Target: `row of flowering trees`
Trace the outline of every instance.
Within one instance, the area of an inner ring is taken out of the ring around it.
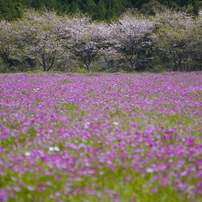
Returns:
[[[27,70],[27,67],[32,68],[41,68],[45,71],[54,70],[68,70],[75,71],[77,67],[83,68],[87,71],[90,71],[92,66],[99,66],[106,70],[116,70],[122,68],[128,71],[141,70],[148,68],[159,70],[165,68],[176,71],[184,71],[201,70],[202,42],[202,16],[194,19],[184,13],[167,11],[150,19],[138,16],[134,16],[126,15],[117,21],[108,24],[100,22],[93,22],[89,17],[76,15],[75,17],[59,16],[52,12],[47,12],[41,13],[34,11],[26,11],[22,19],[11,23],[4,21],[0,22],[0,61],[1,71],[6,72],[14,70],[23,71]]]

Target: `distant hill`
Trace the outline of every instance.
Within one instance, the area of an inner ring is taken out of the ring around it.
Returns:
[[[115,19],[128,9],[133,8],[140,12],[144,14],[154,14],[154,10],[161,8],[162,6],[166,6],[170,8],[181,9],[187,9],[190,13],[194,14],[198,14],[198,10],[202,4],[202,0],[0,0],[0,19],[13,20],[20,17],[23,9],[28,8],[33,8],[38,10],[47,9],[56,11],[59,14],[63,13],[68,14],[72,14],[79,11],[86,13],[91,16],[95,20],[111,20]]]

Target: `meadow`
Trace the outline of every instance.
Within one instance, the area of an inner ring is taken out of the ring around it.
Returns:
[[[109,74],[102,73],[90,74],[68,73],[32,73],[0,74],[0,202],[95,202],[99,201],[106,202],[202,202],[202,72],[165,72],[161,74],[152,74],[148,73],[132,74],[117,73]]]

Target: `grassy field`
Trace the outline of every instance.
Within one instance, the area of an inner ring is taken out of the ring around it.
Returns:
[[[202,72],[177,73],[171,72],[166,72],[161,74],[125,74],[121,73],[109,74],[98,74],[92,75],[75,73],[61,74],[56,73],[4,74],[0,75],[0,202],[98,202],[194,202],[202,202]]]

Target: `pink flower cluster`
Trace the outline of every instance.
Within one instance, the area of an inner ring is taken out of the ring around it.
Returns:
[[[166,73],[160,74],[150,74],[146,73],[136,74],[108,74],[84,75],[75,73],[67,74],[49,73],[25,74],[21,73],[17,74],[0,75],[0,185],[0,201],[8,201],[13,198],[24,199],[32,201],[44,201],[48,198],[54,201],[76,200],[79,196],[89,201],[93,196],[99,201],[125,201],[133,201],[140,200],[138,193],[146,193],[159,194],[159,198],[166,199],[169,194],[161,190],[165,190],[176,192],[176,196],[183,197],[189,201],[202,201],[202,72],[179,73]],[[131,193],[124,193],[124,187],[131,188]]]

